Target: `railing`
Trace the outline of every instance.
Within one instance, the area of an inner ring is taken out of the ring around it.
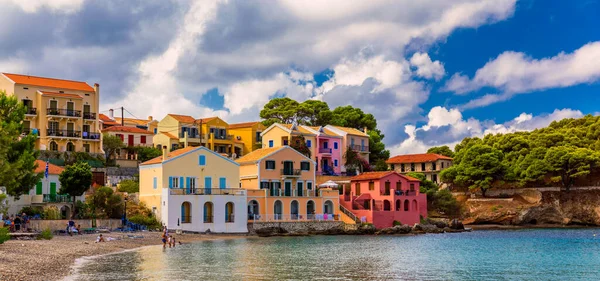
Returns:
[[[214,133],[212,133],[210,134],[211,138],[215,139],[224,140],[231,140],[233,139],[233,135],[217,135]]]
[[[345,214],[356,222],[356,223],[360,224],[361,222],[361,220],[357,217],[349,210],[343,206],[341,204],[340,207],[340,211]]]
[[[37,115],[37,109],[35,108],[28,108],[30,107],[26,108],[26,110],[25,114],[28,115]]]
[[[214,222],[213,218],[215,217],[211,215],[204,215],[203,222],[206,223],[212,223]]]
[[[319,153],[332,153],[332,149],[330,148],[319,148]]]
[[[188,132],[187,136],[188,138],[192,138],[203,139],[203,136],[200,134],[191,134]],[[185,132],[180,132],[179,137],[181,138],[185,138]]]
[[[86,112],[83,113],[83,118],[86,119],[90,119],[95,120],[96,118],[96,113]]]
[[[101,134],[99,133],[95,133],[85,132],[86,131],[82,132],[82,137],[83,139],[100,140],[101,136]]]
[[[234,214],[226,214],[225,217],[225,222],[228,223],[233,223],[234,221]]]
[[[81,117],[81,110],[60,109],[54,108],[47,108],[47,115],[65,116],[72,117]]]
[[[288,176],[300,176],[301,174],[301,169],[281,169],[281,175]]]
[[[290,192],[285,192],[285,189],[281,189],[267,190],[267,196],[276,197],[316,197],[317,195],[316,191],[314,190],[302,189],[303,190],[293,189],[288,191]]]
[[[76,138],[80,138],[81,136],[81,131],[69,130],[60,130],[48,129],[47,132],[47,136],[69,137]]]
[[[367,146],[356,145],[352,145],[352,149],[356,151],[366,152],[369,151],[369,147]]]
[[[393,193],[397,196],[416,196],[417,194],[417,192],[415,191],[401,190],[397,190]]]
[[[231,195],[242,196],[246,194],[246,190],[238,188],[227,188],[223,189],[215,188],[182,188],[178,189],[170,189],[169,192],[170,195]]]
[[[272,214],[258,215],[249,215],[249,219],[255,222],[261,222],[284,221],[332,221],[337,220],[333,214],[291,214],[287,215],[279,214]]]
[[[192,221],[192,217],[190,216],[183,216],[181,220],[181,223],[191,223]]]
[[[72,201],[72,197],[68,195],[48,194],[43,194],[43,200],[41,200],[45,203],[71,203]]]

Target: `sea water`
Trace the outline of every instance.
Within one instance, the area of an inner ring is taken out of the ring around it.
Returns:
[[[443,234],[432,234],[413,236],[320,236],[298,237],[246,238],[210,241],[180,245],[174,248],[148,247],[135,251],[97,257],[82,264],[71,278],[75,280],[600,280],[600,229],[529,229],[525,230],[477,231],[467,233]]]

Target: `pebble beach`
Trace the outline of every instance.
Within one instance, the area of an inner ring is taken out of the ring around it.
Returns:
[[[95,243],[97,234],[89,234],[69,236],[55,236],[50,240],[10,240],[0,245],[0,280],[6,281],[15,280],[60,280],[69,275],[75,262],[78,258],[119,252],[125,250],[154,245],[161,245],[161,232],[142,232],[133,234],[115,233],[103,233],[104,238],[113,238],[117,240]],[[246,236],[237,235],[222,235],[178,234],[172,233],[178,242],[187,243],[219,239],[232,239]]]

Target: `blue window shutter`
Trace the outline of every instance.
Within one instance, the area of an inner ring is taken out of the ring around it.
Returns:
[[[204,155],[200,155],[199,158],[199,165],[201,166],[205,166],[206,164],[206,156]]]
[[[153,188],[156,189],[157,189],[157,177],[154,177],[153,180]]]
[[[178,185],[179,183],[179,188],[183,188],[184,186],[184,177],[180,177],[179,181]]]
[[[157,134],[157,128],[154,128],[154,134]]]
[[[226,188],[226,178],[222,177],[219,180],[219,188],[223,189]]]
[[[334,142],[334,149],[338,149],[338,143],[336,142]]]
[[[307,140],[307,147],[311,147],[311,140]]]
[[[270,148],[274,146],[273,140],[269,140],[269,146]]]
[[[189,188],[190,186],[190,181],[191,181],[190,177],[186,177],[186,186],[184,187]]]
[[[173,188],[173,177],[169,177],[169,188]]]
[[[334,164],[336,168],[338,165],[338,160],[336,160],[338,159],[334,160]]]

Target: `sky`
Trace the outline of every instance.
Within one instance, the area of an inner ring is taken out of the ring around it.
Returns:
[[[229,122],[258,121],[260,109],[270,98],[286,96],[299,101],[315,99],[327,102],[332,109],[338,106],[351,105],[375,116],[387,147],[393,155],[425,152],[430,146],[447,145],[452,147],[466,137],[480,137],[486,134],[531,130],[546,126],[554,120],[600,114],[600,0],[561,1],[557,0],[498,0],[294,1],[267,1],[103,0],[0,0],[0,71],[100,83],[102,113],[123,106],[136,117],[160,119],[169,113],[184,114],[199,118],[217,115]]]

